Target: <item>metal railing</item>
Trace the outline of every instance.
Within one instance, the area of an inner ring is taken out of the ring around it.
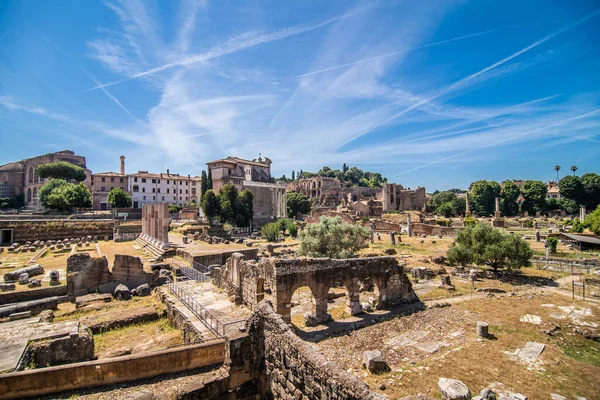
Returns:
[[[210,275],[201,272],[193,268],[185,266],[180,266],[179,269],[186,277],[195,281],[200,282],[209,282],[210,280]]]
[[[218,318],[205,308],[197,301],[193,297],[190,293],[170,279],[166,277],[166,285],[171,292],[197,317],[201,320],[208,329],[219,338],[225,338],[225,326]]]
[[[563,272],[574,274],[589,274],[600,268],[596,261],[576,260],[569,261],[565,260],[545,260],[537,259],[535,261],[537,269],[549,269],[554,271]]]

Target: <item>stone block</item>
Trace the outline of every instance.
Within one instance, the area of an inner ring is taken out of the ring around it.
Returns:
[[[118,300],[130,300],[131,298],[131,291],[124,285],[120,284],[115,288],[114,293],[114,297]]]
[[[0,291],[4,292],[9,291],[15,290],[16,288],[15,284],[13,283],[0,283]]]
[[[377,374],[388,371],[389,367],[387,363],[383,357],[380,351],[375,350],[373,351],[365,351],[363,354],[363,366],[367,369],[373,374]]]
[[[445,378],[439,378],[438,382],[438,386],[442,395],[442,400],[471,400],[471,393],[467,386],[462,382],[457,380]]]

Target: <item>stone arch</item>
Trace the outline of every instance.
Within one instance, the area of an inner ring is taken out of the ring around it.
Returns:
[[[37,183],[39,182],[39,178],[35,170],[34,170],[33,174],[34,178],[34,182]]]
[[[28,176],[28,181],[29,183],[33,183],[33,168],[31,167],[29,167]]]
[[[36,201],[38,196],[38,192],[37,187],[34,187],[33,192],[32,200]]]
[[[32,200],[32,193],[31,188],[28,188],[27,191],[27,202],[31,202]]]

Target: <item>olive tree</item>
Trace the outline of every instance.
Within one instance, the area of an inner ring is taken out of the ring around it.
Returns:
[[[299,254],[312,257],[349,258],[355,256],[356,252],[362,248],[367,247],[367,241],[370,235],[367,229],[358,225],[343,223],[340,217],[321,217],[320,222],[315,224],[309,224],[299,235],[300,241]]]

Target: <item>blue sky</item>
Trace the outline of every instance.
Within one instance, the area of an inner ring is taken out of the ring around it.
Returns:
[[[254,159],[259,153],[273,159],[273,175],[291,175],[291,170],[317,171],[323,164],[339,169],[343,163],[378,172],[407,187],[426,186],[428,190],[462,187],[477,179],[553,179],[555,163],[563,166],[565,175],[572,164],[579,167],[578,173],[600,172],[600,4],[596,1],[496,1],[484,0],[462,1],[279,1],[206,0],[202,1],[0,1],[0,164],[61,149],[71,149],[87,157],[88,167],[96,172],[117,171],[121,153],[127,157],[127,172],[165,170],[198,176],[207,161],[230,155]]]

